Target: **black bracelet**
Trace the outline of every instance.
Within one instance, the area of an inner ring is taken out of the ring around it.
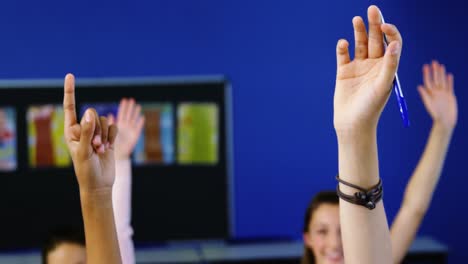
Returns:
[[[337,195],[342,199],[350,203],[363,206],[371,210],[375,208],[377,203],[382,199],[383,195],[383,191],[382,182],[380,178],[379,181],[376,185],[367,190],[356,185],[347,182],[339,178],[339,175],[337,175],[336,178],[339,182],[345,185],[360,190],[353,195],[347,195],[340,191],[339,184],[337,186]]]

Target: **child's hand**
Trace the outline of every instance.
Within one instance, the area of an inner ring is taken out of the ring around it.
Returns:
[[[114,151],[116,160],[122,160],[129,159],[131,154],[132,153],[140,135],[145,121],[144,117],[141,114],[141,107],[139,104],[135,104],[135,100],[123,98],[120,103],[116,120],[112,114],[108,116],[109,123],[112,124],[115,122],[119,130],[119,133],[116,139],[115,143],[115,147]]]
[[[334,101],[334,125],[338,136],[341,134],[366,132],[376,128],[378,120],[391,92],[392,82],[399,63],[402,46],[402,38],[396,27],[389,24],[381,24],[380,14],[376,5],[368,8],[369,32],[367,36],[365,25],[361,17],[354,17],[353,21],[355,40],[355,59],[351,61],[348,49],[349,43],[345,40],[339,40],[337,46],[337,72]],[[389,42],[388,48],[384,53],[383,33],[385,33]]]
[[[74,92],[75,88],[74,77],[72,74],[68,74],[65,79],[64,90],[64,99],[63,104],[65,116],[65,138],[73,161],[75,172],[80,188],[80,192],[90,192],[111,191],[115,176],[114,143],[117,133],[117,128],[114,124],[109,126],[106,117],[99,117],[94,109],[87,109],[80,123],[77,122],[75,106],[75,96]]]
[[[432,118],[435,125],[439,126],[444,129],[451,132],[456,125],[458,112],[457,101],[454,92],[454,79],[452,74],[446,74],[445,67],[434,60],[432,66],[426,65],[423,66],[423,76],[424,84],[417,87],[426,109]]]

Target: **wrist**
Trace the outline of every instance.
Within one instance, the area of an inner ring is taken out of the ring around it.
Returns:
[[[131,161],[130,156],[123,156],[119,157],[115,156],[116,165],[118,163],[126,163]]]
[[[131,169],[132,171],[131,164],[131,160],[129,159],[124,159],[120,160],[116,160],[115,167],[116,165],[116,175],[115,182],[114,186],[119,184],[120,181],[120,184],[123,178],[131,178]]]
[[[433,131],[439,134],[447,136],[451,136],[451,135],[453,132],[455,126],[453,125],[451,125],[445,124],[439,121],[434,121],[432,127],[432,131]]]
[[[359,146],[366,143],[372,143],[376,141],[376,128],[370,127],[368,128],[357,128],[339,129],[335,129],[336,134],[339,147],[351,146],[355,145]]]
[[[128,154],[119,153],[115,152],[114,157],[116,161],[123,160],[128,160],[130,159],[130,155]]]
[[[369,188],[378,183],[378,166],[377,139],[375,131],[363,131],[359,134],[354,132],[345,134],[341,134],[338,137],[338,144],[339,172],[340,178],[346,181],[365,188]],[[350,194],[355,191],[350,189],[348,186],[343,186],[343,192]]]
[[[80,198],[83,205],[93,205],[112,206],[112,188],[105,187],[105,188],[96,189],[92,189],[80,188]]]

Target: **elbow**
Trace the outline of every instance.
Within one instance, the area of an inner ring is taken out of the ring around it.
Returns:
[[[422,220],[426,214],[427,213],[427,209],[429,208],[426,207],[417,207],[413,209],[413,213],[417,218]]]

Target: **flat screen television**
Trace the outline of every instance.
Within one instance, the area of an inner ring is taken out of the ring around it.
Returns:
[[[81,79],[77,77],[76,100],[77,113],[81,115],[87,107],[95,107],[101,116],[116,112],[122,97],[131,97],[141,104],[146,122],[132,157],[133,184],[132,189],[132,224],[134,231],[134,240],[136,244],[160,243],[166,241],[212,239],[228,238],[232,232],[233,220],[232,175],[231,170],[230,85],[223,77],[155,78],[137,78]],[[0,81],[0,176],[2,180],[0,196],[2,215],[0,222],[1,230],[0,249],[30,248],[40,246],[48,231],[58,226],[82,226],[78,187],[63,136],[63,79],[57,80],[20,80]]]

